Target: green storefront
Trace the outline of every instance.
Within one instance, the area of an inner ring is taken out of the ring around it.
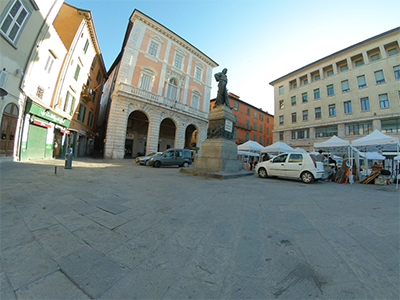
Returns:
[[[22,132],[20,159],[22,161],[38,159],[45,159],[62,157],[69,142],[69,130],[67,129],[70,124],[70,121],[53,113],[48,109],[43,108],[35,104],[28,98],[24,114],[24,122]]]

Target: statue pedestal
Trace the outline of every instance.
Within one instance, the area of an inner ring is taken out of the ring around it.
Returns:
[[[199,176],[222,179],[237,177],[248,175],[252,175],[255,173],[242,169],[242,162],[237,159],[237,146],[233,139],[233,125],[235,121],[235,117],[231,111],[232,110],[225,105],[215,108],[209,115],[209,126],[207,134],[207,139],[202,143],[201,156],[194,159],[194,168],[181,168],[180,171],[189,174]]]

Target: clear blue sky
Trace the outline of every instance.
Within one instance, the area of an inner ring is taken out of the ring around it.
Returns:
[[[273,89],[269,82],[328,55],[371,37],[400,26],[400,0],[228,0],[64,0],[69,4],[92,12],[96,30],[107,71],[120,51],[128,22],[133,10],[137,9],[176,33],[199,49],[220,65],[213,72],[218,72],[228,67],[228,88],[230,92],[240,96],[242,100],[274,114]],[[217,89],[213,80],[212,98],[216,97]]]

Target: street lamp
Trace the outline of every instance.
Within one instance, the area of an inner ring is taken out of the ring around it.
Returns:
[[[8,92],[4,89],[0,87],[0,97],[2,97],[8,95]]]

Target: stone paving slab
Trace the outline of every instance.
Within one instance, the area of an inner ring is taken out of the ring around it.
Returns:
[[[308,185],[296,180],[273,178],[261,179],[254,175],[234,179],[218,180],[184,174],[174,167],[158,169],[136,165],[133,160],[115,161],[88,159],[73,160],[73,170],[63,170],[64,160],[44,160],[20,163],[0,162],[0,261],[1,299],[298,299],[399,299],[399,210],[400,194],[394,185],[384,186],[317,182]],[[58,166],[58,175],[54,174],[54,166]]]

